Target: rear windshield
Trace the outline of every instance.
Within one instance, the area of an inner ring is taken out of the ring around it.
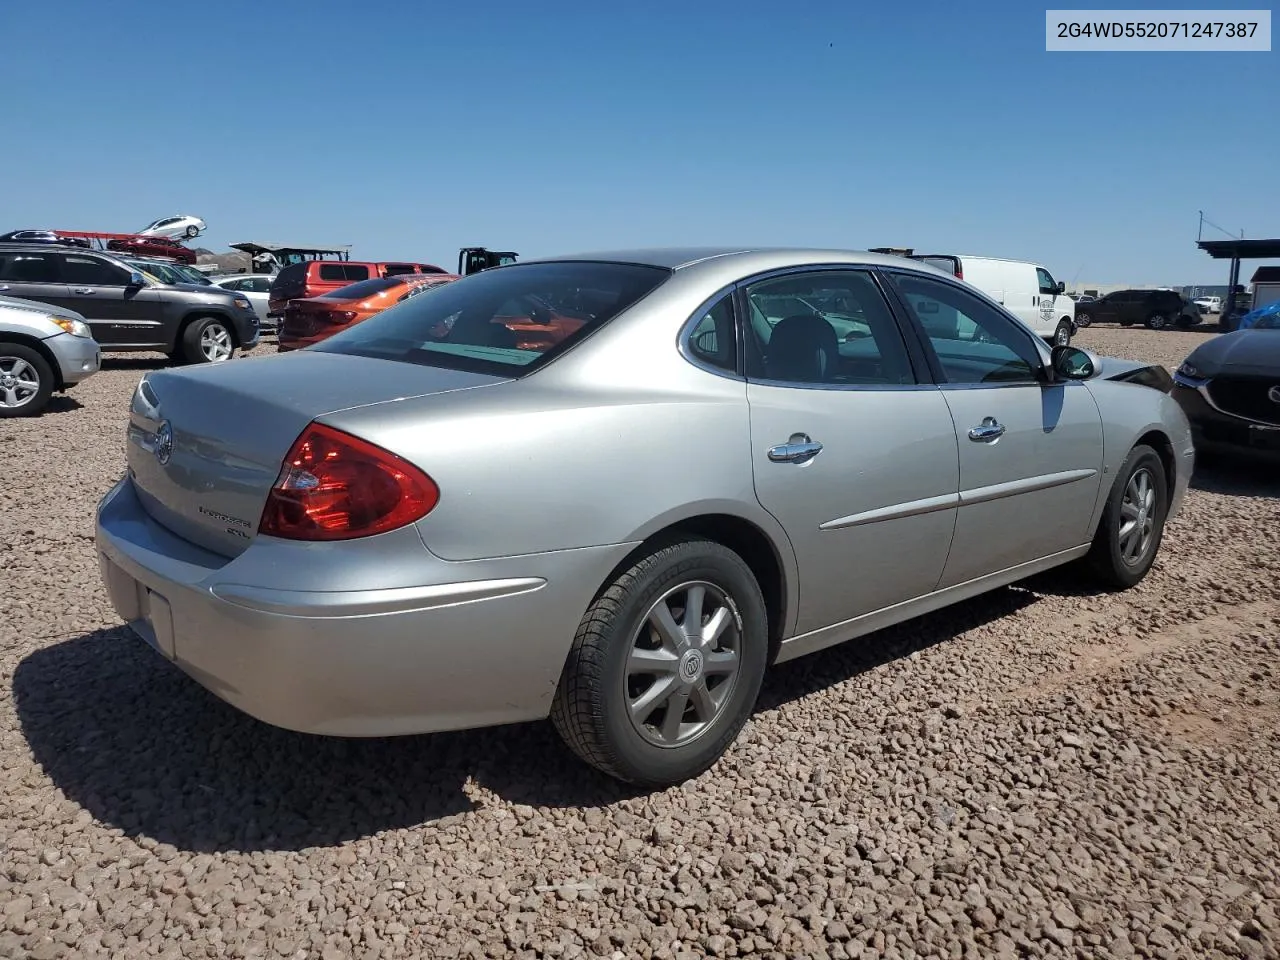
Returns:
[[[374,278],[350,284],[324,294],[321,298],[328,298],[348,300],[365,298],[399,285],[404,282],[398,277],[384,277],[382,278]]]
[[[303,290],[307,268],[307,263],[296,263],[285,267],[277,274],[272,284],[270,293],[273,297],[282,298],[294,298]]]
[[[323,281],[345,280],[349,282],[361,281],[369,277],[369,267],[363,264],[337,263],[321,263],[318,269],[319,279]]]
[[[314,346],[316,351],[358,355],[506,376],[518,375],[543,365],[647,295],[671,275],[668,269],[630,264],[589,262],[561,262],[517,265],[490,270],[436,287],[429,296],[413,297]]]

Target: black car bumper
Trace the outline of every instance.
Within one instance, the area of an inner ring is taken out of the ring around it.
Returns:
[[[1262,461],[1280,463],[1280,425],[1263,424],[1223,412],[1209,402],[1202,389],[1176,381],[1171,394],[1182,408],[1190,423],[1194,445],[1198,452],[1235,454]]]

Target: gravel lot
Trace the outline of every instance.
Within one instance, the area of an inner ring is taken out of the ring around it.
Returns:
[[[0,423],[0,680],[0,957],[483,957],[885,956],[1280,957],[1280,599],[1280,481],[1234,466],[1202,471],[1149,579],[1126,595],[1097,595],[1067,572],[1051,574],[774,670],[742,740],[714,770],[684,787],[648,795],[632,794],[575,763],[546,724],[390,741],[333,741],[281,732],[239,715],[178,673],[122,628],[100,587],[92,540],[93,505],[121,471],[124,412],[137,377],[160,361],[117,360],[37,420]],[[1077,341],[1096,350],[1175,366],[1206,334],[1091,327]]]

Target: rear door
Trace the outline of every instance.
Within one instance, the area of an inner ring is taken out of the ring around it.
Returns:
[[[0,295],[30,300],[76,309],[70,301],[69,291],[60,280],[60,260],[57,252],[50,250],[33,252],[23,251],[0,252]]]
[[[947,407],[936,385],[919,382],[909,347],[872,272],[852,267],[791,271],[746,285],[740,292],[754,482],[758,500],[784,527],[796,553],[801,587],[795,632],[801,636],[930,592],[941,575],[953,532],[958,478],[955,434]],[[801,304],[796,313],[774,317],[778,303]],[[818,304],[839,306],[832,317],[812,306]]]
[[[953,340],[930,335],[927,340],[943,396],[951,414],[959,460],[959,506],[953,542],[939,589],[1075,548],[1089,541],[1089,527],[1101,481],[1103,442],[1101,415],[1088,387],[1079,380],[1045,384],[1038,374],[1042,356],[1031,334],[1007,316],[960,285],[933,277],[895,271],[891,276],[906,305],[920,321],[939,312],[955,312],[963,318],[956,325],[967,334]]]

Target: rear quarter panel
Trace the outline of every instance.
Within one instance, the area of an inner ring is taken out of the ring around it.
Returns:
[[[743,382],[706,375],[703,389],[621,389],[603,394],[592,391],[539,389],[534,378],[457,394],[344,412],[324,419],[393,450],[423,468],[440,485],[440,504],[417,525],[429,550],[446,560],[471,560],[638,541],[677,519],[704,513],[731,513],[760,523],[764,512],[755,500],[749,451],[749,422]]]

